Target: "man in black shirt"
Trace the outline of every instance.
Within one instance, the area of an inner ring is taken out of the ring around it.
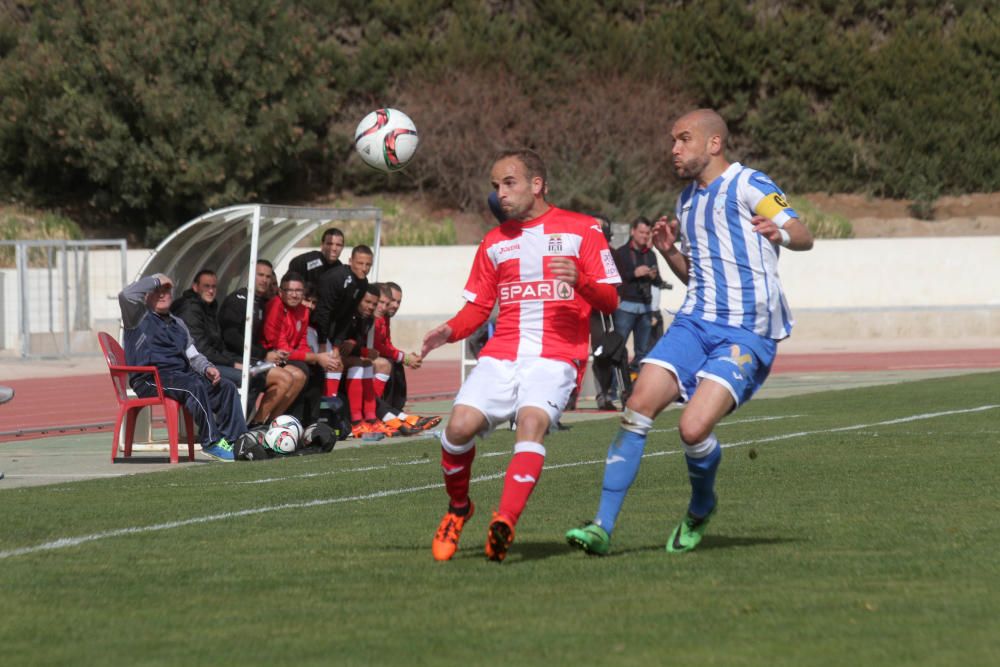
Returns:
[[[299,255],[292,259],[289,265],[289,271],[298,273],[304,277],[306,284],[318,285],[323,275],[329,270],[342,265],[339,258],[345,243],[344,233],[336,228],[327,228],[323,234],[320,249],[307,252]]]
[[[337,347],[345,340],[357,305],[366,291],[368,283],[367,276],[371,269],[373,261],[373,250],[365,244],[354,247],[348,264],[335,267],[324,274],[318,285],[317,307],[313,312],[312,323],[316,329],[320,346],[328,342]]]
[[[633,336],[633,357],[631,369],[637,371],[639,361],[649,349],[653,313],[652,302],[652,288],[665,286],[659,275],[656,254],[651,247],[651,225],[648,219],[641,216],[631,223],[631,240],[613,251],[614,259],[622,280],[620,291],[621,304],[614,314],[614,329],[626,342],[630,332]]]

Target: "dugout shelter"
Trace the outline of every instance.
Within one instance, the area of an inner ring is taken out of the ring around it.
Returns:
[[[201,268],[209,268],[217,272],[220,299],[244,285],[250,292],[255,280],[255,267],[258,258],[268,259],[276,266],[288,253],[298,254],[306,249],[296,249],[297,244],[317,230],[348,221],[370,221],[374,228],[373,263],[370,279],[374,282],[378,277],[382,221],[382,210],[376,207],[346,208],[322,208],[251,204],[241,204],[205,213],[180,227],[160,243],[142,266],[137,277],[162,272],[175,280],[175,289],[187,289]],[[240,394],[245,414],[249,378],[250,340],[249,329],[252,316],[253,300],[247,298],[243,359],[243,370]]]

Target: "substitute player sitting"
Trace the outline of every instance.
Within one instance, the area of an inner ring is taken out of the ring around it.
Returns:
[[[442,440],[442,467],[450,505],[433,539],[432,554],[437,561],[449,560],[455,553],[463,527],[475,510],[468,494],[476,437],[515,417],[517,442],[506,475],[498,510],[492,514],[485,549],[488,559],[502,562],[514,538],[515,526],[541,474],[546,451],[542,441],[551,424],[556,424],[575,386],[578,366],[588,358],[589,315],[592,307],[611,314],[619,303],[615,286],[620,281],[611,253],[595,219],[553,207],[546,200],[546,169],[540,157],[530,150],[502,152],[492,166],[491,181],[506,220],[487,234],[479,247],[463,294],[467,303],[455,317],[425,335],[421,358],[444,343],[459,341],[474,332],[490,315],[496,301],[500,301],[495,333],[480,352],[479,361],[458,393]]]
[[[672,127],[672,158],[678,176],[693,180],[678,197],[675,221],[663,217],[654,225],[653,242],[676,276],[688,286],[686,300],[666,333],[642,361],[641,371],[622,417],[622,427],[608,450],[600,503],[594,522],[566,532],[569,543],[593,554],[607,554],[612,531],[626,494],[637,474],[648,433],[656,416],[674,400],[686,404],[679,425],[692,492],[686,515],[670,535],[665,549],[670,552],[686,552],[696,548],[718,504],[713,485],[723,451],[713,430],[723,417],[751,398],[767,377],[776,354],[777,342],[789,336],[794,324],[778,278],[777,265],[780,247],[807,251],[814,245],[811,233],[785,201],[783,192],[763,173],[727,160],[724,153],[728,130],[720,114],[704,108],[681,117]]]

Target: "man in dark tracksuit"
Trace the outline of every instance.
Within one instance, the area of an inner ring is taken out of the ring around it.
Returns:
[[[355,311],[367,288],[367,276],[372,266],[373,252],[367,245],[360,245],[353,248],[349,264],[334,268],[326,272],[321,279],[318,288],[317,306],[310,321],[317,331],[321,350],[326,342],[332,343],[331,352],[340,353],[334,351],[347,337]]]
[[[203,269],[195,276],[191,287],[172,303],[171,312],[185,322],[197,348],[212,364],[218,368],[222,376],[238,386],[242,380],[242,349],[237,352],[227,350],[221,331],[219,319],[219,301],[217,297],[218,278],[214,271]]]
[[[155,366],[158,370],[165,395],[184,404],[197,423],[203,453],[218,460],[235,461],[232,444],[247,430],[237,389],[233,383],[222,378],[218,370],[196,348],[185,323],[170,313],[173,283],[164,273],[141,278],[118,294],[124,328],[124,347],[128,364],[136,366]],[[156,385],[150,373],[132,373],[129,384],[139,397],[156,396]]]

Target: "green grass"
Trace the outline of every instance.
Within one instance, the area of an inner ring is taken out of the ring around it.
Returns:
[[[802,196],[790,196],[789,198],[792,206],[799,214],[810,230],[815,238],[824,239],[837,239],[852,238],[854,234],[853,226],[848,218],[842,215],[825,211]]]
[[[428,545],[445,504],[435,443],[428,440],[337,451],[330,455],[253,464],[182,466],[172,472],[0,492],[0,642],[3,664],[565,665],[992,665],[1000,663],[1000,488],[1000,408],[971,409],[1000,403],[1000,372],[751,402],[716,429],[727,448],[719,476],[720,510],[697,552],[668,555],[662,545],[686,504],[687,482],[675,430],[677,410],[660,417],[607,558],[590,558],[565,546],[561,534],[595,510],[607,443],[616,429],[614,419],[582,423],[549,438],[547,468],[522,520],[508,560],[498,567],[481,556],[487,518],[497,501],[513,436],[500,431],[480,445],[472,493],[480,507],[453,562],[433,563]],[[255,509],[270,511],[94,539],[74,546],[6,555],[57,540]]]

